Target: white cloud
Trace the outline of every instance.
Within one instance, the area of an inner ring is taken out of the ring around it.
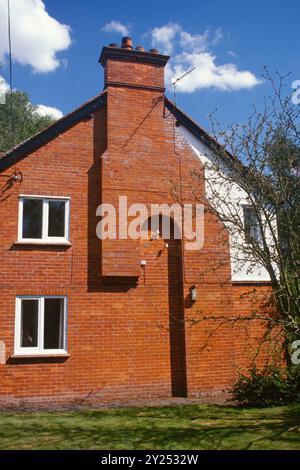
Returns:
[[[211,41],[212,45],[216,45],[221,41],[222,41],[224,37],[223,32],[221,28],[217,28],[214,33],[214,35]]]
[[[246,70],[239,70],[235,64],[229,63],[222,65],[217,65],[215,56],[211,52],[195,53],[190,53],[184,52],[174,57],[174,62],[170,66],[168,72],[168,76],[171,82],[182,75],[193,67],[196,69],[185,77],[182,81],[178,82],[178,91],[191,93],[200,89],[214,88],[220,90],[227,91],[251,88],[259,84],[260,80],[251,72]]]
[[[61,23],[54,18],[50,16],[46,10],[45,3],[41,0],[12,0],[11,5],[12,56],[14,60],[23,65],[30,65],[36,73],[44,73],[53,71],[60,66],[61,60],[57,57],[57,53],[66,49],[71,45],[70,27]],[[0,0],[0,60],[4,61],[5,57],[8,52],[7,4],[7,0]]]
[[[262,82],[251,71],[245,70],[240,70],[237,65],[232,63],[218,64],[216,55],[212,52],[212,48],[218,44],[224,37],[221,29],[219,28],[212,32],[207,30],[202,34],[192,34],[186,31],[177,23],[169,23],[161,27],[156,27],[150,32],[152,39],[152,44],[160,49],[162,53],[169,54],[175,51],[166,69],[166,80],[167,86],[193,68],[196,69],[186,76],[182,81],[178,82],[177,90],[181,92],[191,93],[201,89],[213,88],[218,90],[227,91],[252,88]]]
[[[122,23],[118,21],[114,20],[113,20],[108,23],[102,28],[102,31],[109,33],[119,33],[123,36],[128,36],[130,32],[129,26]]]
[[[4,104],[5,102],[5,95],[9,90],[10,88],[8,84],[3,77],[0,76],[0,104]]]
[[[59,119],[63,117],[63,113],[58,109],[56,108],[43,105],[37,105],[37,107],[36,112],[41,116],[50,116],[54,118],[55,119]]]
[[[196,50],[199,52],[206,50],[208,46],[208,44],[209,34],[207,30],[204,34],[199,34],[193,35],[185,31],[181,31],[180,36],[180,45],[183,49],[184,50]]]
[[[182,29],[180,25],[176,23],[170,23],[160,28],[158,27],[154,28],[151,32],[152,40],[152,46],[160,49],[165,54],[171,54],[173,50],[173,43],[176,35],[181,32]]]

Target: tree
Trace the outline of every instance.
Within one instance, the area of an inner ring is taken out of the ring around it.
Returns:
[[[40,116],[37,111],[37,106],[32,105],[27,94],[19,91],[13,91],[12,95],[7,91],[4,104],[0,104],[0,152],[4,152],[23,141],[27,139],[42,129],[55,121],[53,117],[49,116]]]
[[[245,125],[233,125],[225,131],[221,131],[217,122],[212,118],[213,133],[215,141],[213,154],[208,152],[205,175],[207,192],[205,199],[197,194],[197,186],[202,175],[194,174],[195,186],[192,190],[198,201],[206,205],[206,209],[216,215],[223,223],[230,236],[231,252],[239,269],[253,271],[258,265],[267,272],[271,281],[272,296],[276,309],[276,315],[268,316],[253,312],[250,318],[235,317],[228,320],[232,322],[255,319],[266,321],[269,333],[277,326],[284,334],[287,350],[295,339],[300,339],[300,169],[300,106],[294,104],[287,90],[287,77],[272,78],[266,69],[265,79],[272,85],[272,95],[266,99],[262,111],[255,109]]]

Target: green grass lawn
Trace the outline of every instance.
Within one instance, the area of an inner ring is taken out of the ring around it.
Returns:
[[[204,449],[300,449],[300,406],[278,407],[263,409],[240,409],[226,406],[204,405],[186,405],[157,407],[96,409],[85,411],[0,413],[0,449],[106,449],[110,450],[125,449],[167,449],[171,450]]]

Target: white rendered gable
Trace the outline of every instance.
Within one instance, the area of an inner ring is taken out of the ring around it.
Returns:
[[[236,184],[232,183],[224,184],[225,179],[219,178],[218,180],[217,176],[220,171],[219,166],[218,171],[212,169],[216,161],[216,156],[213,151],[196,137],[188,130],[184,126],[180,125],[177,129],[180,134],[185,138],[193,151],[197,156],[205,167],[205,184],[206,196],[208,200],[213,197],[213,193],[217,191],[222,195],[220,199],[225,201],[228,197],[230,200],[230,205],[235,204],[238,211],[241,211],[241,219],[242,217],[243,205],[247,205],[247,194]],[[229,230],[230,238],[231,270],[233,282],[263,282],[270,281],[269,275],[265,268],[257,262],[247,260],[241,248],[236,248],[243,246],[243,234],[237,233],[227,224]],[[222,214],[226,213],[226,202],[221,210]]]

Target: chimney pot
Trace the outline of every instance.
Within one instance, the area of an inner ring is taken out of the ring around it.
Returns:
[[[129,37],[123,37],[122,39],[122,43],[121,47],[125,49],[130,49],[132,50],[133,48],[132,43],[132,39]]]
[[[141,51],[144,52],[145,50],[143,46],[138,46],[134,49],[137,51]]]
[[[110,43],[108,47],[114,48],[118,48],[118,44],[114,43]]]
[[[159,54],[159,53],[158,49],[154,48],[153,48],[149,50],[149,53],[155,54]]]

